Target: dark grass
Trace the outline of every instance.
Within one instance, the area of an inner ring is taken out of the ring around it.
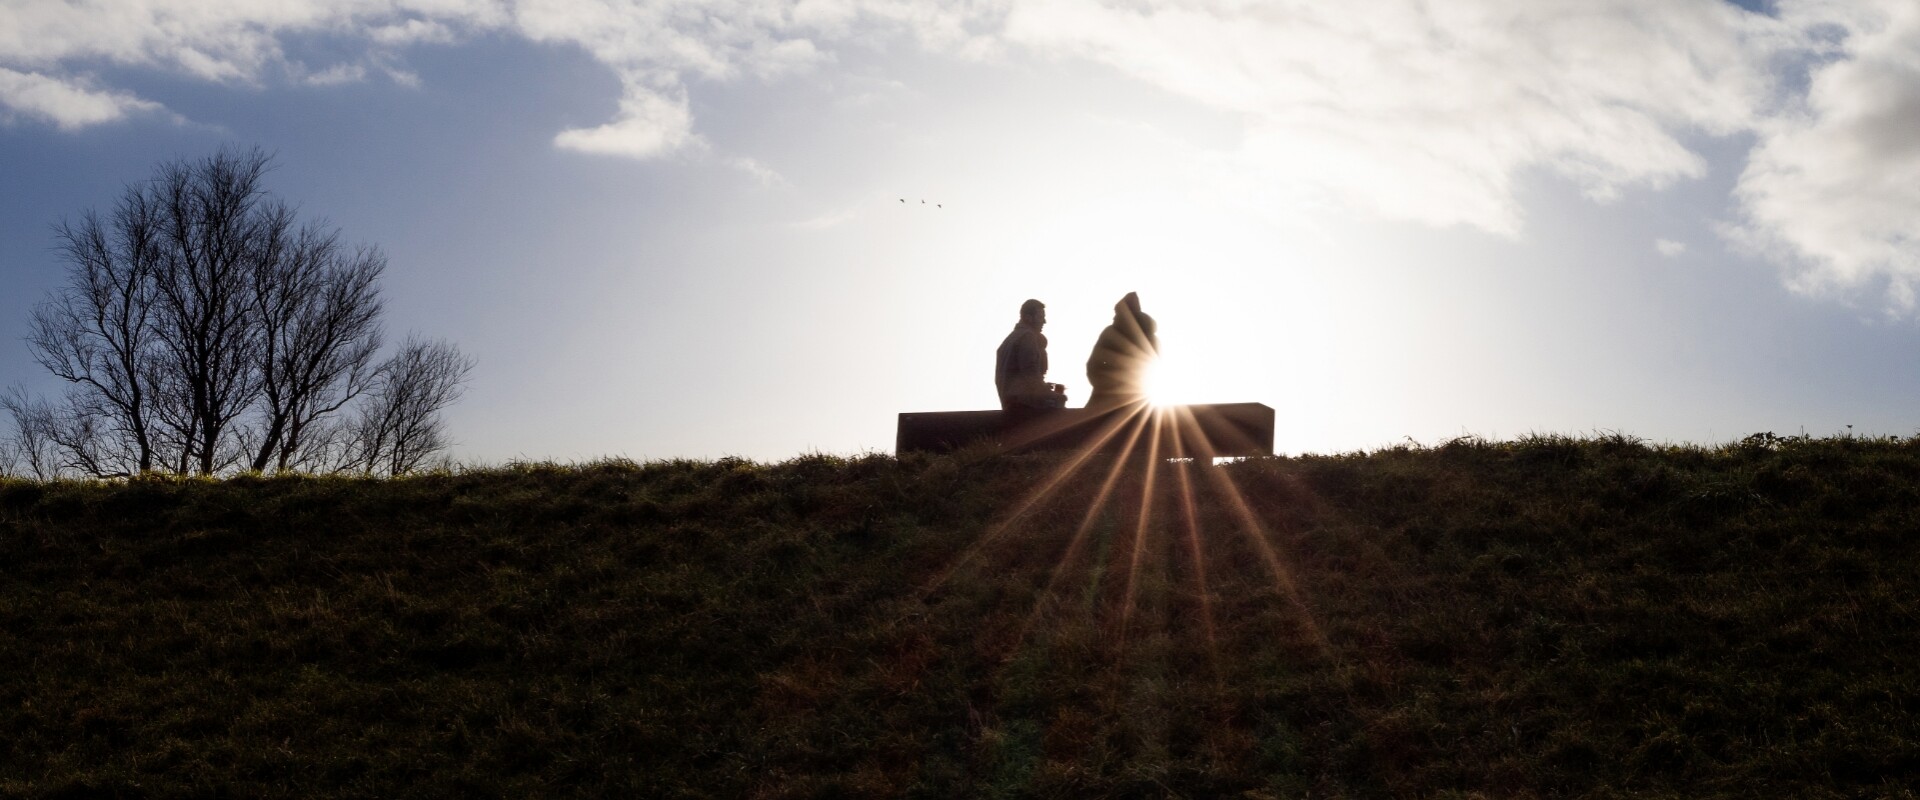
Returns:
[[[1653,447],[1615,435],[1588,440],[1547,437],[1204,466],[1126,466],[1105,503],[1093,504],[1109,464],[1090,465],[1020,517],[1007,519],[1064,461],[973,452],[956,456],[533,466],[382,481],[306,478],[0,485],[0,796],[1127,797],[1912,797],[1920,772],[1920,440],[1757,438],[1726,448]],[[1194,525],[1182,513],[1182,476],[1193,496]]]

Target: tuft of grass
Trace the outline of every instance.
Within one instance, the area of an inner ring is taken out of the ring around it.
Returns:
[[[528,463],[385,480],[301,476],[0,484],[0,796],[71,796],[1214,797],[1540,796],[1911,797],[1920,780],[1920,665],[1920,439],[1759,435],[1721,448],[1661,446],[1617,433],[1582,439],[1551,435],[1208,465],[1001,455],[981,448],[946,456],[804,456],[787,461]]]

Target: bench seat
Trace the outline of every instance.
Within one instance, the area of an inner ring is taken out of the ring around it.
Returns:
[[[1027,452],[1092,448],[1116,451],[1124,447],[1145,453],[1157,442],[1156,454],[1166,458],[1243,457],[1273,454],[1274,409],[1259,403],[1227,403],[1155,407],[1134,406],[1102,411],[1074,409],[991,411],[911,412],[899,413],[895,454],[918,451],[941,453],[979,442],[992,442],[1014,452]]]

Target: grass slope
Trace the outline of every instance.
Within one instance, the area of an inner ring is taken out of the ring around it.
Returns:
[[[1089,463],[1062,479],[1068,460],[966,453],[953,457],[536,466],[385,481],[297,478],[0,485],[0,795],[27,797],[319,796],[950,797],[1703,796],[1910,797],[1920,774],[1920,440],[1759,438],[1721,449],[1650,447],[1622,437],[1577,441],[1555,437],[1205,466]]]

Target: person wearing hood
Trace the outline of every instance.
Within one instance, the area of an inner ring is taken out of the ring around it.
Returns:
[[[995,383],[1003,410],[1026,409],[1056,409],[1065,407],[1066,397],[1063,385],[1047,383],[1044,379],[1048,368],[1047,339],[1041,332],[1046,320],[1044,303],[1036,299],[1028,299],[1021,307],[1020,321],[997,349]]]
[[[1086,364],[1086,373],[1092,388],[1087,407],[1091,409],[1107,409],[1146,402],[1145,372],[1158,353],[1155,320],[1141,310],[1137,293],[1129,292],[1115,307],[1114,321],[1102,331]]]

